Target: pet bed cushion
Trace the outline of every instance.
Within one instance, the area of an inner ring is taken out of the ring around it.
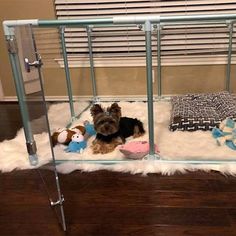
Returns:
[[[172,108],[171,119],[169,128],[171,131],[180,130],[184,131],[185,130],[189,131],[202,130],[211,130],[219,125],[221,121],[227,118],[231,118],[236,121],[236,101],[234,96],[227,92],[218,92],[220,93],[198,94],[191,94],[180,96],[173,96],[171,99]]]

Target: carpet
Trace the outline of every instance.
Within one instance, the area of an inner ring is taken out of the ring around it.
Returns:
[[[155,142],[158,146],[162,157],[167,160],[236,160],[236,152],[225,146],[217,146],[214,138],[212,138],[210,131],[200,131],[188,132],[178,131],[172,132],[168,129],[170,118],[171,106],[169,102],[165,101],[154,102],[154,132]],[[113,171],[148,174],[149,173],[174,174],[177,171],[183,173],[188,170],[194,171],[199,169],[204,171],[215,170],[228,174],[236,174],[236,165],[232,163],[231,164],[211,165],[202,164],[198,165],[166,163],[160,163],[157,161],[132,161],[120,164],[112,165],[86,164],[88,163],[77,164],[74,160],[124,160],[125,158],[118,149],[109,154],[101,155],[93,155],[90,147],[93,137],[88,140],[88,146],[82,154],[74,153],[65,153],[65,145],[56,145],[54,149],[56,160],[70,160],[70,162],[58,165],[57,169],[61,173],[69,173],[74,170],[91,171],[106,169]],[[17,169],[23,169],[36,168],[29,165],[23,130],[21,128],[14,139],[4,141],[0,143],[0,171],[7,172]],[[51,105],[48,112],[51,130],[53,132],[59,128],[65,127],[70,119],[69,103],[58,103],[60,104]],[[136,117],[143,121],[145,129],[148,130],[147,109],[147,102],[120,102],[123,116]],[[39,162],[38,166],[42,166],[51,160],[50,149],[48,143],[48,135],[45,131],[34,135],[38,151]],[[72,126],[83,123],[84,120],[92,121],[89,109],[82,113],[78,120],[74,121]],[[78,113],[84,110],[88,103],[85,102],[81,103],[75,103],[75,111]],[[136,140],[148,140],[148,132]],[[40,118],[31,122],[35,126],[42,121]],[[102,102],[101,104],[105,107],[111,103]],[[133,141],[130,137],[126,142]]]

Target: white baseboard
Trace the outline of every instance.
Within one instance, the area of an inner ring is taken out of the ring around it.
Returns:
[[[100,101],[129,101],[127,100],[134,101],[146,101],[148,96],[144,95],[133,96],[127,95],[114,96],[108,95],[104,95],[102,96],[97,96],[97,99]],[[69,100],[68,96],[45,96],[46,101],[69,101]],[[90,96],[73,96],[73,100],[76,101],[92,101],[94,97]],[[6,96],[0,101],[13,102],[17,102],[18,100],[16,96]]]
[[[0,79],[0,100],[1,102],[4,98],[4,95],[1,81]]]

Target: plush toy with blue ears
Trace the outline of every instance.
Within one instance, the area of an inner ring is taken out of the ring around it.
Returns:
[[[225,144],[226,145],[230,148],[234,150],[236,150],[236,126],[235,121],[229,118],[226,119],[220,123],[219,128],[213,128],[212,133],[213,137],[215,138],[218,145],[221,146]]]
[[[94,128],[94,125],[90,123],[90,122],[86,120],[87,121],[84,121],[85,132],[84,136],[85,140],[87,140],[92,136],[96,135],[96,132]]]

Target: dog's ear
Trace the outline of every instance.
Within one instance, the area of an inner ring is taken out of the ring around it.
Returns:
[[[104,112],[103,107],[102,109],[101,105],[97,104],[95,104],[91,107],[90,111],[92,116],[93,117],[102,112]]]
[[[121,107],[116,103],[114,103],[107,109],[109,113],[118,115],[120,118],[121,114]]]

